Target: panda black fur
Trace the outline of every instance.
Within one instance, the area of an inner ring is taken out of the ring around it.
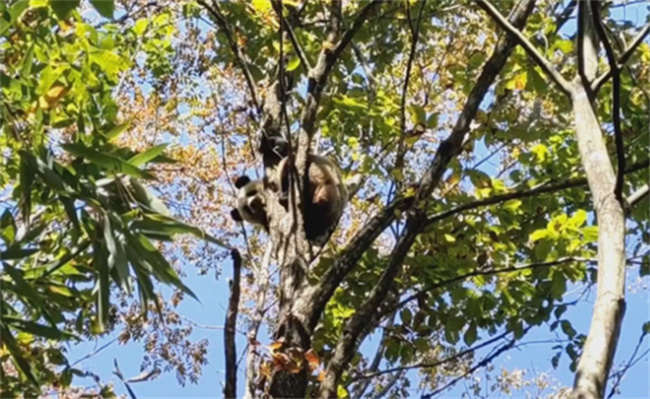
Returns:
[[[263,180],[252,180],[244,174],[235,181],[235,186],[238,190],[236,200],[236,208],[231,209],[231,217],[236,221],[245,221],[252,224],[262,226],[268,231],[268,221],[266,207],[266,199],[264,193],[264,184]]]

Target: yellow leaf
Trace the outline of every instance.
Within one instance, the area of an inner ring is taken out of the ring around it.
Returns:
[[[347,391],[343,385],[338,385],[337,388],[337,397],[340,398],[347,398],[349,395],[348,391]]]
[[[456,241],[455,237],[449,234],[444,234],[445,240],[448,242],[452,243]]]
[[[323,382],[325,379],[325,375],[326,377],[325,371],[321,371],[318,376],[317,379],[318,382]]]

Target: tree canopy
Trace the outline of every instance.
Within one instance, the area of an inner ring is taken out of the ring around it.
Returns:
[[[617,392],[628,369],[648,352],[640,351],[625,363],[614,357],[622,326],[632,325],[642,347],[650,322],[625,313],[625,294],[648,282],[650,214],[648,197],[650,133],[650,14],[643,4],[538,0],[498,1],[213,1],[13,0],[0,3],[0,129],[0,261],[1,390],[8,396],[109,397],[119,390],[69,357],[70,344],[95,340],[143,344],[142,377],[126,378],[115,362],[115,373],[129,396],[136,397],[134,384],[174,371],[178,383],[197,382],[209,360],[225,358],[225,397],[409,397],[440,397],[461,381],[467,381],[467,396],[490,395],[474,377],[524,341],[531,331],[544,331],[558,342],[539,363],[576,375],[574,387],[535,396],[600,397]],[[287,138],[299,178],[306,173],[309,154],[323,154],[339,165],[351,198],[328,243],[319,249],[305,238],[301,205],[306,199],[294,178],[288,208],[267,188],[270,231],[231,220],[238,175],[261,177],[278,165],[263,144],[270,137]],[[221,352],[214,342],[192,340],[192,331],[201,327],[184,316],[178,305],[191,302],[211,312],[217,302],[227,307]],[[197,296],[190,281],[223,277],[230,276],[229,292],[214,290],[214,297]],[[566,311],[579,306],[594,312],[591,325],[578,327]],[[488,388],[508,393],[518,387],[511,379]],[[620,12],[628,6],[645,11],[639,20]],[[380,338],[371,351],[360,349],[369,337]],[[594,308],[587,302],[585,293],[594,292]]]

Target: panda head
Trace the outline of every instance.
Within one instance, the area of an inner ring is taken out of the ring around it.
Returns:
[[[235,181],[235,187],[238,189],[236,199],[236,207],[231,210],[231,217],[236,221],[240,222],[245,221],[252,224],[261,225],[266,228],[267,224],[266,203],[264,193],[264,185],[262,180],[252,180],[244,174]]]

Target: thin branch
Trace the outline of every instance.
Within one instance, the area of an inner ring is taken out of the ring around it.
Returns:
[[[438,367],[448,362],[454,361],[474,352],[480,349],[496,342],[506,337],[511,332],[507,331],[499,335],[477,345],[471,348],[466,349],[444,359],[431,363],[422,362],[406,366],[402,366],[383,370],[373,373],[361,375],[353,378],[352,382],[360,380],[373,378],[382,375],[396,372],[407,371],[415,369],[433,368]]]
[[[491,16],[494,21],[503,29],[515,37],[518,42],[526,51],[549,77],[552,80],[556,83],[562,92],[568,96],[571,94],[571,86],[553,66],[550,62],[539,53],[526,37],[522,34],[520,30],[511,25],[499,12],[495,7],[486,0],[477,0],[476,4],[487,13]]]
[[[384,354],[385,352],[385,347],[384,343],[387,336],[389,329],[393,328],[396,313],[393,313],[386,325],[383,331],[375,356],[368,369],[367,373],[373,373],[377,372]],[[370,379],[360,384],[354,391],[353,397],[357,398],[361,398],[370,384]],[[376,397],[379,397],[383,395],[377,394]]]
[[[619,59],[617,67],[619,70],[625,65],[636,49],[643,41],[646,36],[650,33],[650,24],[644,27],[625,50]],[[594,81],[591,86],[593,92],[597,92],[600,88],[612,75],[612,69],[611,69],[604,73],[596,79]]]
[[[242,70],[250,92],[253,104],[259,115],[262,111],[260,105],[256,88],[253,77],[244,54],[237,43],[234,37],[234,33],[225,17],[221,11],[217,0],[213,0],[211,6],[204,0],[197,0],[197,3],[204,7],[211,15],[224,33],[226,37],[236,60]]]
[[[621,89],[620,72],[614,51],[605,31],[601,17],[598,3],[592,1],[590,2],[593,18],[593,22],[601,43],[602,43],[609,63],[612,76],[612,82],[613,86],[612,90],[613,124],[615,138],[617,159],[617,171],[616,182],[614,192],[617,198],[622,199],[622,193],[624,182],[625,164],[626,162],[623,136],[621,128],[621,120],[620,116],[621,110],[621,104],[620,93]]]
[[[260,269],[256,271],[255,277],[256,281],[260,285],[257,291],[257,295],[255,307],[249,326],[247,335],[248,345],[248,351],[247,355],[244,394],[244,399],[251,399],[255,397],[255,390],[256,370],[255,363],[257,356],[255,341],[256,342],[259,329],[267,309],[265,309],[266,296],[270,282],[269,273],[271,258],[273,251],[273,243],[269,240],[261,264]]]
[[[403,372],[398,372],[392,376],[388,382],[384,383],[384,385],[379,392],[378,392],[371,397],[371,399],[379,399],[386,395],[390,390],[405,373],[405,372],[401,371]]]
[[[114,343],[119,339],[119,336],[112,339],[92,352],[88,354],[73,362],[69,367],[73,367],[81,362],[93,357]]]
[[[423,12],[426,5],[426,0],[423,0],[420,7],[418,14],[415,28],[412,28],[412,32],[411,49],[410,49],[402,92],[400,108],[401,117],[400,132],[397,155],[395,163],[395,169],[399,169],[402,168],[405,153],[404,145],[404,141],[406,133],[406,99],[408,91],[412,68],[412,65],[415,57]],[[410,24],[410,17],[409,19],[409,26]]]
[[[365,251],[381,233],[385,229],[396,219],[396,211],[410,208],[415,200],[412,196],[395,200],[369,221],[347,246],[345,250],[339,255],[336,261],[323,275],[319,284],[308,291],[305,296],[305,303],[310,304],[311,314],[309,319],[310,327],[316,325],[325,306],[340,283],[354,267]],[[480,104],[516,44],[516,42],[507,34],[497,45],[493,53],[484,66],[475,86],[467,99],[464,107],[451,134],[440,146],[429,169],[424,177],[421,185],[422,197],[426,199],[444,172],[446,166],[459,151]],[[524,0],[515,5],[510,17],[516,26],[523,26],[534,5],[534,1]],[[427,220],[422,217],[422,222]]]
[[[418,291],[399,302],[395,307],[387,309],[385,313],[393,312],[401,308],[411,301],[417,299],[420,295],[471,277],[482,276],[488,276],[503,273],[517,272],[523,270],[550,267],[572,262],[595,262],[595,260],[593,259],[577,257],[565,257],[552,261],[540,262],[516,265],[509,267],[496,268],[487,270],[476,270],[460,275],[451,278],[429,286]]]
[[[611,377],[616,379],[615,380],[608,396],[608,399],[612,398],[616,391],[626,372],[639,360],[644,356],[647,351],[638,358],[636,356],[645,338],[648,334],[643,330],[636,345],[629,359],[621,370],[618,371]]]
[[[281,1],[274,1],[273,6],[284,28],[287,33],[297,55],[301,62],[301,64],[307,73],[311,69],[311,65],[302,47],[298,41],[297,38],[289,21],[284,18],[283,19],[283,15],[279,15],[283,12]]]
[[[450,387],[454,385],[459,381],[469,375],[473,373],[480,368],[486,366],[500,355],[513,347],[517,339],[514,335],[513,338],[506,344],[496,350],[491,354],[482,359],[482,360],[459,376],[453,379],[448,383],[432,392],[429,394],[421,396],[421,399],[430,399],[436,396]],[[529,326],[523,332],[522,336],[526,334],[530,330],[531,326]]]
[[[583,186],[587,185],[587,178],[577,178],[554,184],[542,183],[528,190],[509,193],[492,196],[481,200],[461,205],[455,207],[432,216],[427,221],[427,225],[434,223],[459,213],[470,210],[479,208],[485,206],[492,205],[510,200],[530,197],[538,194],[554,192],[566,189]],[[625,172],[626,174],[635,172],[641,169],[646,168],[650,165],[650,159],[636,163],[630,166]]]
[[[240,294],[240,281],[242,260],[239,251],[235,249],[231,251],[231,255],[233,262],[233,279],[230,285],[230,294],[228,310],[226,315],[224,339],[225,355],[225,380],[224,394],[225,398],[237,398],[237,358],[235,338],[236,326]]]
[[[626,201],[629,206],[632,207],[634,206],[646,196],[648,195],[650,191],[649,186],[650,185],[646,184],[645,185],[636,190],[636,191],[629,196],[628,197]]]

